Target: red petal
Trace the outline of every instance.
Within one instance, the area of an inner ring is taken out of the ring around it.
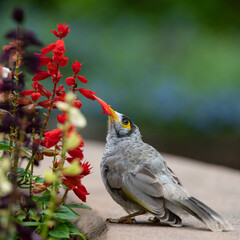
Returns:
[[[98,93],[96,92],[94,92],[90,90],[83,88],[79,88],[81,89],[78,89],[81,94],[87,98],[92,100],[96,100],[94,94]]]
[[[69,77],[64,81],[66,82],[68,86],[74,86],[75,84],[75,79],[73,77]]]
[[[76,75],[77,73],[78,75],[79,70],[80,71],[82,63],[81,65],[80,62],[79,63],[76,59],[74,65],[72,62],[72,69]]]
[[[79,148],[72,150],[68,151],[69,155],[74,158],[77,158],[81,160],[83,159],[83,151],[80,149]]]
[[[60,36],[56,30],[52,31],[51,31],[56,37],[60,37]]]
[[[32,101],[28,98],[24,96],[22,97],[18,99],[17,98],[17,103],[23,105],[27,105],[32,104]]]
[[[44,55],[51,51],[56,47],[56,43],[53,43],[44,48],[40,50],[42,53]]]
[[[26,96],[31,94],[35,91],[33,90],[26,90],[22,92],[21,93],[22,96]]]
[[[46,89],[42,84],[38,83],[38,92],[43,96],[49,98],[51,96],[51,92]]]
[[[53,75],[57,73],[58,69],[56,65],[54,63],[50,62],[47,64],[47,67],[49,74]]]
[[[80,185],[73,189],[74,192],[78,197],[80,199],[84,202],[86,202],[86,195],[90,195],[89,194],[86,189],[83,185]]]
[[[43,70],[39,70],[35,75],[32,80],[32,81],[36,81],[43,80],[51,76],[49,73]]]
[[[39,93],[32,93],[31,96],[33,102],[36,102],[41,96],[41,94]]]
[[[106,112],[108,115],[111,115],[111,113],[109,109],[111,106],[112,105],[109,105],[106,103],[101,99],[95,96],[94,96],[97,101],[101,104],[103,111],[103,116]]]
[[[68,61],[68,57],[64,56],[60,56],[62,57],[58,58],[57,63],[60,65],[58,66],[65,67],[66,66]]]
[[[82,76],[78,75],[80,76],[77,76],[78,80],[79,80],[84,83],[87,83],[89,81],[87,79]]]
[[[50,100],[45,100],[40,102],[39,101],[38,105],[44,108],[48,108],[50,105]]]
[[[76,107],[76,108],[80,109],[82,105],[82,102],[78,101],[80,100],[75,100],[72,102],[72,106]]]
[[[35,56],[36,54],[39,58],[39,66],[43,66],[48,64],[48,63],[53,61],[53,59],[52,58],[41,54],[35,53]]]

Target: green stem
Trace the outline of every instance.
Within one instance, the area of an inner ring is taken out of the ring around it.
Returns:
[[[64,142],[65,140],[66,130],[63,131],[62,144],[62,150],[60,164],[58,171],[56,173],[56,179],[54,183],[53,184],[54,187],[51,190],[50,196],[51,195],[50,201],[49,208],[46,213],[46,217],[45,222],[42,229],[41,234],[41,235],[43,238],[47,238],[48,236],[48,229],[51,222],[51,220],[56,208],[56,202],[58,194],[59,186],[61,181],[61,177],[64,164],[64,162],[66,155],[66,150]]]
[[[17,42],[16,59],[15,76],[16,83],[16,87],[18,86],[19,76],[19,66],[20,48],[20,29],[18,25],[17,32],[18,38]],[[14,95],[13,110],[13,119],[15,119],[16,118],[17,106],[18,93],[17,91],[13,91]],[[9,150],[10,155],[10,157],[13,149],[14,133],[15,128],[13,127],[15,126],[11,126],[10,129],[10,137],[9,141],[10,145],[10,152]],[[14,167],[16,164],[18,163],[14,163]],[[16,137],[15,138],[16,140]]]
[[[61,201],[64,205],[65,201],[65,200],[69,191],[69,189],[66,189],[64,194],[62,198],[62,201]]]
[[[54,87],[53,92],[51,99],[49,109],[48,107],[48,112],[45,119],[43,126],[40,133],[39,140],[41,142],[44,132],[50,116],[51,110],[52,112],[53,103],[55,95],[57,84],[58,83],[54,83]],[[36,153],[32,153],[32,155],[25,169],[24,174],[27,174],[28,171],[30,166],[32,163]]]

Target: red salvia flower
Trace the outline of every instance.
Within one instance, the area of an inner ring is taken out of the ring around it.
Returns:
[[[74,158],[78,158],[78,159],[82,160],[84,156],[83,155],[83,151],[79,148],[75,148],[77,149],[69,150],[68,153],[69,155]]]
[[[56,90],[56,94],[57,96],[61,96],[64,95],[65,97],[66,91],[65,93],[65,89],[63,85],[60,85]]]
[[[56,43],[52,43],[50,44],[46,47],[40,50],[42,53],[42,55],[48,54],[47,53],[52,51],[56,46]]]
[[[35,91],[33,90],[26,90],[22,92],[21,91],[21,96],[25,96],[30,95]]]
[[[86,202],[86,195],[90,195],[89,194],[86,189],[83,185],[80,185],[73,189],[74,193],[76,194],[78,198],[82,200],[84,202]]]
[[[51,76],[48,72],[43,70],[39,70],[32,79],[32,81],[38,81],[43,80]]]
[[[55,129],[44,133],[45,139],[44,138],[43,143],[46,148],[50,148],[55,145],[59,142],[61,138],[62,130],[58,129]]]
[[[58,72],[58,68],[57,67],[54,63],[50,62],[47,64],[47,67],[48,71],[51,76],[57,73]]]
[[[63,115],[58,114],[60,115],[57,115],[57,119],[59,123],[64,124],[66,120],[66,113],[61,114]]]
[[[78,74],[81,68],[82,63],[81,65],[80,62],[79,63],[76,59],[74,64],[72,61],[72,69],[75,74]]]
[[[111,106],[111,105],[106,104],[103,100],[96,96],[94,96],[97,101],[101,104],[103,111],[103,116],[106,112],[108,115],[111,115],[111,113],[109,109]]]
[[[39,66],[43,66],[48,64],[48,63],[53,61],[53,59],[52,58],[41,54],[35,53],[35,55],[39,57]]]
[[[44,108],[48,108],[50,105],[50,101],[51,103],[50,99],[46,100],[45,100],[38,103],[38,105]]]
[[[89,175],[92,168],[89,163],[90,162],[85,162],[81,164],[81,166],[83,170],[84,171],[80,174],[83,176]]]
[[[41,83],[38,83],[38,87],[37,88],[39,93],[43,96],[49,98],[51,96],[51,92],[46,89]]]
[[[71,29],[68,29],[68,25],[65,26],[65,22],[64,24],[58,24],[57,27],[58,31],[54,30],[55,31],[50,31],[57,37],[62,38],[66,37],[68,33],[69,33]]]
[[[87,98],[93,100],[95,100],[95,96],[94,95],[98,92],[94,92],[90,90],[83,88],[79,88],[81,89],[78,89],[81,94]]]
[[[76,107],[76,108],[80,109],[82,105],[82,102],[78,100],[75,100],[72,102],[72,106]]]
[[[38,89],[39,83],[38,82],[34,82],[32,85],[32,86],[36,91]]]
[[[75,81],[74,77],[69,77],[64,81],[66,82],[68,86],[75,86]]]
[[[38,93],[32,93],[31,96],[33,102],[36,102],[41,96],[41,94],[37,92]]]
[[[78,80],[84,83],[87,83],[89,81],[87,79],[82,76],[78,75],[80,76],[77,76]]]

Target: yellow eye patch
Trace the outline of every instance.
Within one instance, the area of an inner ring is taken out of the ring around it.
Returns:
[[[129,120],[128,119],[124,119],[122,122],[122,126],[127,129],[130,130],[131,130],[131,125]]]

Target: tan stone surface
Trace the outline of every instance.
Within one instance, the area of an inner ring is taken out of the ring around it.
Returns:
[[[228,232],[214,233],[207,230],[203,224],[191,217],[187,217],[183,218],[184,227],[180,228],[176,228],[165,226],[153,225],[147,222],[148,216],[138,217],[136,219],[138,223],[129,225],[111,224],[107,224],[108,231],[102,234],[104,227],[104,223],[101,219],[105,219],[109,217],[113,218],[117,218],[126,214],[122,208],[113,201],[106,191],[101,179],[99,167],[104,148],[104,143],[86,141],[86,146],[84,152],[85,159],[89,161],[93,167],[93,172],[82,181],[90,193],[87,199],[87,204],[94,209],[93,214],[89,211],[88,212],[82,211],[82,223],[79,221],[79,226],[84,228],[83,232],[91,231],[95,234],[87,234],[89,239],[98,239],[117,240],[123,239],[136,240],[149,239],[153,240],[162,239],[184,239],[189,240],[195,239],[240,240],[240,172],[220,166],[206,164],[175,156],[163,154],[170,167],[180,179],[187,190],[194,196],[215,210],[228,219],[233,226],[234,232]],[[80,201],[73,195],[70,196],[75,202]],[[41,169],[47,169],[46,165],[42,164]]]

